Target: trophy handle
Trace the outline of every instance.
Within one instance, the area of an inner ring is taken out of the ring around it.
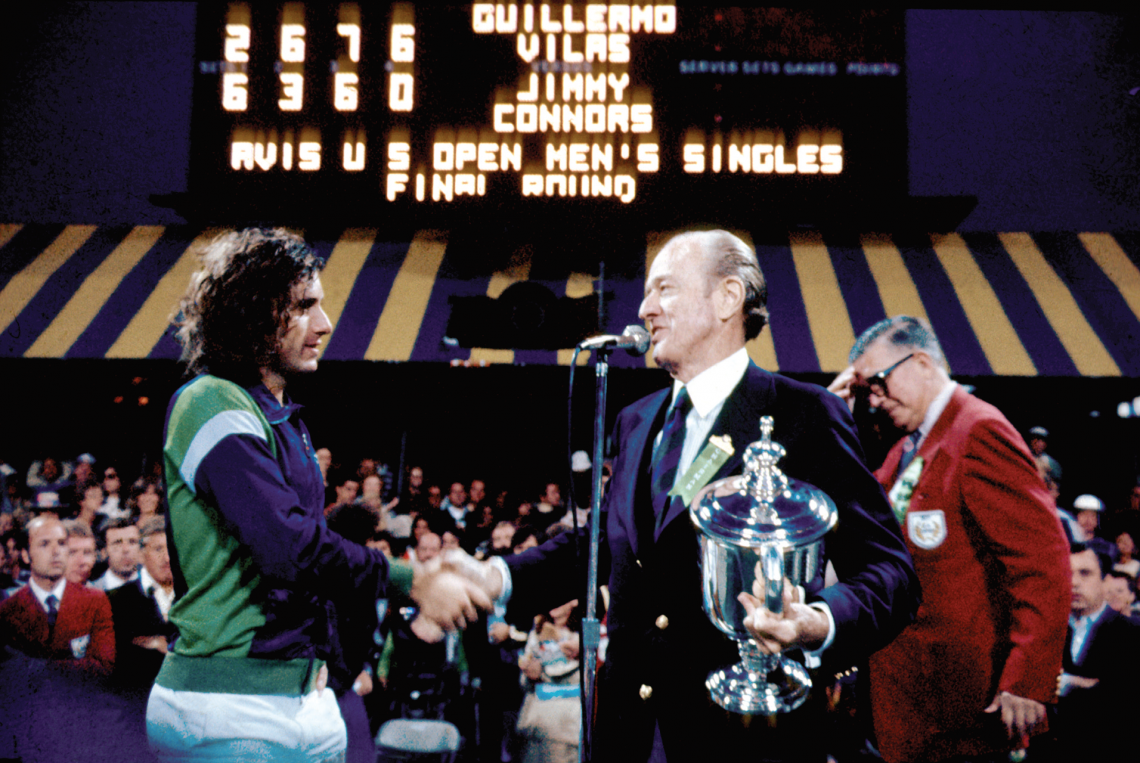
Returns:
[[[777,615],[782,613],[783,604],[782,600],[784,573],[784,559],[783,548],[778,544],[771,543],[761,546],[761,560],[766,584],[765,589],[765,607],[772,613]]]

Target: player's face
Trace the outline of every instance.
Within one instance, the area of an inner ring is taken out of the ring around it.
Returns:
[[[330,322],[322,307],[324,292],[318,275],[309,281],[295,284],[292,291],[293,302],[287,327],[278,339],[278,361],[282,371],[289,373],[302,373],[316,370],[320,354],[322,339],[333,330]]]
[[[717,317],[713,298],[714,284],[709,272],[707,256],[701,248],[692,242],[667,245],[655,259],[646,280],[645,293],[638,314],[651,334],[654,361],[682,381],[687,381],[721,358],[709,357],[720,322]]]
[[[1096,554],[1091,549],[1071,555],[1071,609],[1076,615],[1081,616],[1089,614],[1097,610],[1104,601],[1104,586]]]
[[[65,574],[69,581],[82,586],[88,581],[96,560],[96,543],[93,537],[74,536],[68,538],[68,559]]]
[[[69,553],[67,532],[58,518],[33,522],[29,531],[27,556],[26,560],[33,576],[44,582],[54,585],[65,574]]]

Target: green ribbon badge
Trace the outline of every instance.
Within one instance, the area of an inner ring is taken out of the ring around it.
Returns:
[[[669,496],[680,495],[685,506],[689,506],[697,493],[708,483],[711,478],[735,452],[729,435],[710,437],[708,443],[698,457],[669,493]]]
[[[889,492],[888,497],[894,514],[901,526],[904,522],[914,489],[919,479],[923,465],[923,458],[916,456]]]

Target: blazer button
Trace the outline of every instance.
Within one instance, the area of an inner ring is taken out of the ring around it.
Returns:
[[[661,630],[665,630],[669,625],[669,620],[666,615],[662,614],[655,620],[655,624],[657,628]]]
[[[653,691],[652,687],[644,684],[640,686],[639,695],[642,700],[648,700],[652,697]]]

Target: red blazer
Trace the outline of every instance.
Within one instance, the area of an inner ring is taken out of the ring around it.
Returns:
[[[924,465],[913,492],[902,529],[923,590],[916,621],[870,660],[871,702],[879,748],[886,761],[939,760],[953,756],[977,755],[1010,747],[999,714],[982,713],[1000,691],[1043,702],[1053,702],[1060,669],[1070,604],[1069,549],[1054,506],[1022,437],[996,408],[958,388],[918,451]],[[876,476],[888,491],[894,483],[905,437],[891,450]]]
[[[10,598],[0,603],[0,642],[13,647],[31,657],[50,660],[62,666],[100,675],[110,675],[115,659],[115,640],[110,603],[104,592],[67,582],[50,643],[47,614],[33,593],[30,585],[26,585]]]

